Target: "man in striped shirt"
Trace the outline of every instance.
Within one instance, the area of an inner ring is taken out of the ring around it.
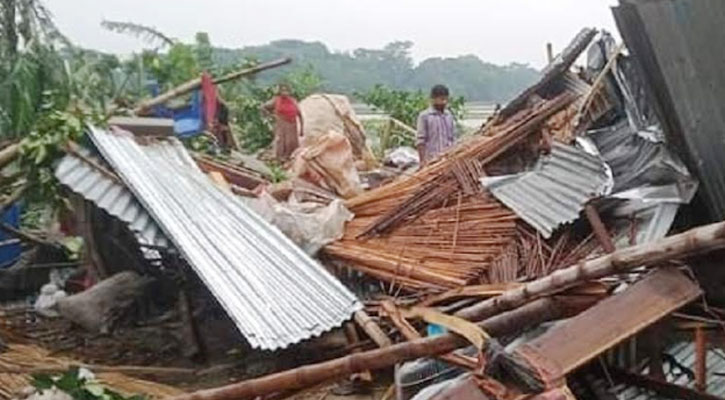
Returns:
[[[417,122],[417,149],[419,154],[421,166],[423,165],[453,145],[456,139],[455,122],[453,115],[447,108],[449,95],[449,91],[447,87],[443,85],[435,85],[431,91],[431,106],[419,114]]]

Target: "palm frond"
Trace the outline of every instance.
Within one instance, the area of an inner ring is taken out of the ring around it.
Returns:
[[[162,45],[169,46],[173,45],[175,41],[156,29],[152,27],[130,22],[125,22],[104,20],[100,24],[107,30],[122,34],[128,34],[142,39],[150,43],[157,42],[161,42]]]

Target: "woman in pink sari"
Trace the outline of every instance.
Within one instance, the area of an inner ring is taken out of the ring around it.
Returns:
[[[301,113],[296,100],[291,94],[290,87],[286,84],[280,84],[278,88],[278,93],[274,98],[262,105],[262,110],[269,114],[273,115],[275,119],[274,130],[274,149],[276,159],[281,163],[285,163],[299,146],[299,139],[303,131],[303,121]]]

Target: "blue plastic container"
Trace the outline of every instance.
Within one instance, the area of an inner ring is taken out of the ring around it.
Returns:
[[[5,268],[15,263],[19,258],[22,252],[21,243],[13,236],[0,229],[0,268]],[[7,209],[0,218],[3,224],[9,225],[15,228],[19,228],[21,208],[19,204],[15,204]]]

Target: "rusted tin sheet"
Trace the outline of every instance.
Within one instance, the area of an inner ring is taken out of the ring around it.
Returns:
[[[574,318],[550,330],[539,338],[516,349],[523,354],[545,359],[559,367],[562,374],[566,374],[589,361],[608,349],[698,297],[701,293],[700,287],[675,268],[664,268],[656,271],[622,292],[603,301]]]

